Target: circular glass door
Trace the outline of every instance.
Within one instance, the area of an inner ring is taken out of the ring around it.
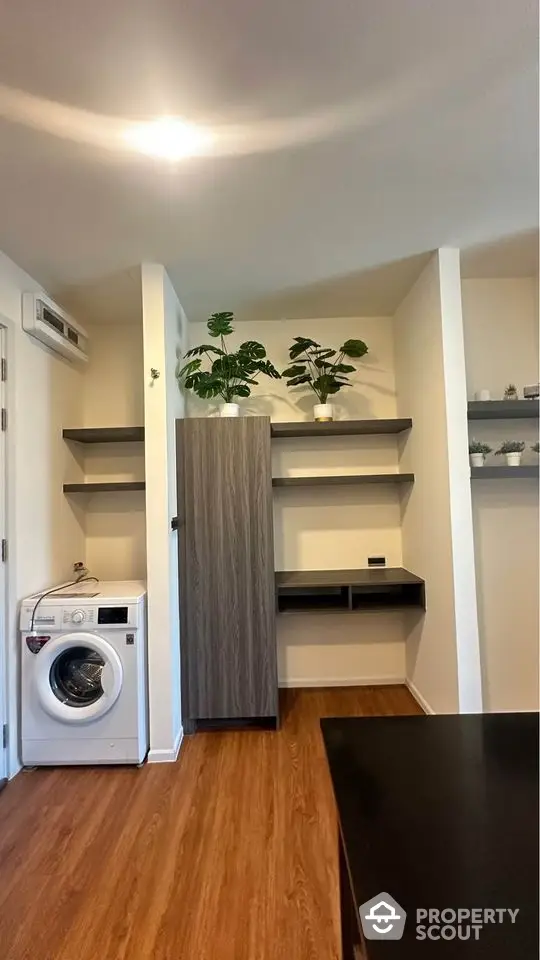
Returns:
[[[104,694],[102,683],[102,677],[105,661],[97,651],[85,646],[79,646],[70,648],[60,653],[52,663],[49,676],[51,689],[60,702],[74,708],[84,707],[96,703]]]
[[[34,677],[34,690],[41,706],[50,716],[64,723],[77,724],[92,722],[103,716],[113,707],[121,693],[123,681],[123,671],[120,657],[109,641],[97,635],[82,631],[57,637],[45,643],[33,659]]]

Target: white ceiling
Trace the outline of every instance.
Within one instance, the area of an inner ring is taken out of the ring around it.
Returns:
[[[165,263],[190,319],[200,319],[214,310],[234,309],[240,317],[357,314],[389,312],[421,262],[417,255],[441,245],[483,246],[508,235],[529,233],[537,227],[537,4],[531,0],[285,0],[181,0],[54,0],[0,0],[0,247],[55,294],[78,300],[89,311],[96,296],[100,313],[125,305],[137,287],[132,268],[146,259]],[[239,155],[193,159],[173,166],[105,148],[87,133],[116,119],[137,119],[173,113],[195,122],[242,125],[245,146]]]

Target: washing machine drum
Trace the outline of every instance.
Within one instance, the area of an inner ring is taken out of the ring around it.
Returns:
[[[51,668],[50,674],[52,690],[60,701],[72,707],[83,707],[96,702],[103,696],[102,673],[106,662],[100,654],[88,647],[73,647],[58,655]]]
[[[119,656],[111,645],[101,637],[81,632],[56,638],[45,644],[35,658],[35,669],[36,691],[41,704],[48,714],[67,723],[81,723],[103,716],[116,702],[122,688],[123,671]]]

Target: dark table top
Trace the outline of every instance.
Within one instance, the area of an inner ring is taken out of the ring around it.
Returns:
[[[356,906],[386,891],[408,912],[402,941],[367,941],[368,960],[422,958],[512,960],[538,959],[538,713],[444,716],[323,719],[321,725],[334,788],[341,831]],[[520,908],[514,926],[508,921],[484,925],[477,940],[416,940],[416,909],[421,908],[460,908]]]

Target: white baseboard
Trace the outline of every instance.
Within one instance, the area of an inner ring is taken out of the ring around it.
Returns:
[[[420,705],[426,714],[431,715],[435,715],[436,712],[431,706],[425,699],[412,681],[406,679],[405,683],[410,692],[419,705]]]
[[[150,749],[147,759],[147,763],[173,763],[177,760],[183,738],[183,729],[181,728],[178,734],[173,749]]]
[[[283,678],[279,680],[279,688],[315,688],[338,687],[349,687],[383,685],[402,685],[406,682],[403,676],[352,677],[348,676],[345,678]]]

